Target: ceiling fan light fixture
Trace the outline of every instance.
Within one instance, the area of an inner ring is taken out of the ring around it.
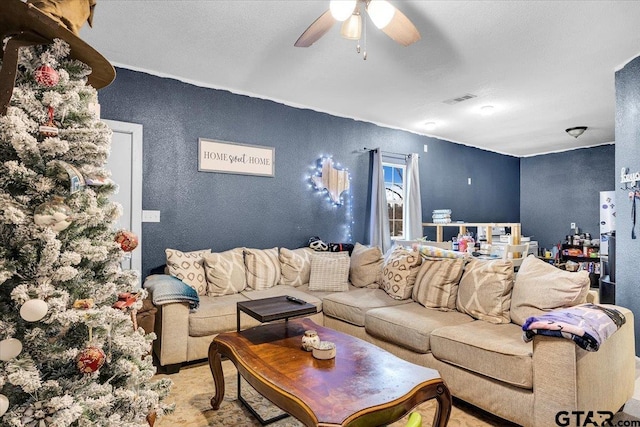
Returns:
[[[356,7],[357,0],[330,0],[330,8],[331,14],[335,20],[342,22],[349,19],[352,15]]]
[[[371,0],[367,6],[367,11],[369,15],[375,26],[379,29],[383,29],[390,23],[394,16],[396,11],[395,7],[385,0]]]
[[[581,135],[587,130],[587,126],[578,126],[580,127],[575,127],[569,128],[565,130],[567,133],[575,138],[577,138]]]
[[[362,21],[361,17],[359,13],[353,13],[348,19],[343,22],[341,29],[341,33],[342,37],[352,40],[359,40],[361,36],[362,26]]]

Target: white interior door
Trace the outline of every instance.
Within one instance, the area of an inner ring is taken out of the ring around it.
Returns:
[[[119,187],[118,192],[112,196],[112,200],[121,204],[123,208],[123,214],[119,219],[115,229],[128,229],[137,235],[139,240],[138,247],[127,255],[122,264],[122,269],[132,269],[140,271],[142,266],[142,168],[143,125],[137,124],[107,120],[103,120],[113,131],[111,151],[106,167],[111,170],[112,178]]]

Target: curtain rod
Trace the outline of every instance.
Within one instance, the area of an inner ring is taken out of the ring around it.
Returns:
[[[383,155],[386,155],[390,157],[395,156],[399,156],[403,158],[409,157],[412,154],[410,154],[395,152],[380,150]],[[364,147],[364,151],[375,151],[379,149],[374,148],[370,148]],[[418,157],[419,159],[419,154]]]

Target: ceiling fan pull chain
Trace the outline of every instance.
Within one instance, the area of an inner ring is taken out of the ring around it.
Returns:
[[[366,60],[367,58],[367,52],[366,48],[367,42],[367,20],[365,16],[364,23],[364,45],[363,60]],[[358,49],[358,53],[360,52]]]

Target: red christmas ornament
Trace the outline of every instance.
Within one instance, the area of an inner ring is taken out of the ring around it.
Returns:
[[[122,250],[126,252],[130,252],[134,250],[138,245],[138,238],[133,232],[126,230],[121,230],[116,233],[115,237],[115,241],[120,244]]]
[[[52,87],[57,85],[59,81],[59,74],[55,69],[50,66],[45,64],[46,65],[42,65],[35,70],[35,80],[41,85],[47,87]]]
[[[77,367],[81,373],[91,373],[95,372],[101,368],[105,362],[106,356],[102,349],[92,346],[86,348],[79,353],[77,357]]]

